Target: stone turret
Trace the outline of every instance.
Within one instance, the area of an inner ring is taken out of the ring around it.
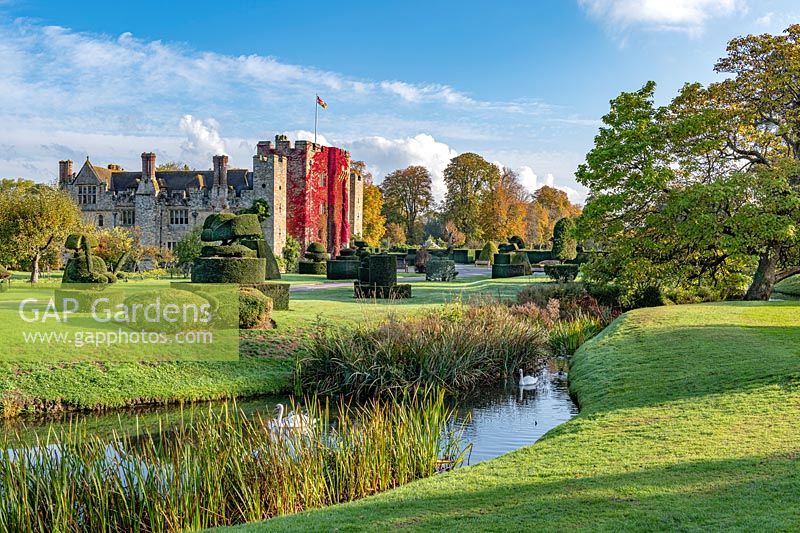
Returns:
[[[59,162],[59,174],[58,181],[59,187],[64,188],[72,181],[73,177],[73,162],[70,160],[63,160]]]

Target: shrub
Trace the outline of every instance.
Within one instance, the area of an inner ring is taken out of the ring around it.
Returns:
[[[516,244],[512,243],[503,243],[498,246],[499,253],[504,254],[509,254],[514,252],[518,249]]]
[[[232,244],[228,245],[219,245],[203,246],[201,249],[201,256],[206,257],[257,257],[257,253],[255,250],[241,244]]]
[[[650,285],[639,289],[634,292],[628,297],[624,303],[626,308],[633,309],[648,307],[656,307],[665,305],[669,303],[665,297],[660,287],[654,285]]]
[[[511,253],[502,252],[494,254],[492,262],[493,265],[507,265],[511,264]]]
[[[532,303],[540,307],[547,307],[549,300],[564,300],[581,298],[585,293],[583,285],[579,283],[562,284],[542,283],[534,283],[521,290],[517,295],[517,303],[521,305]]]
[[[600,305],[616,308],[621,307],[621,298],[622,292],[619,286],[611,283],[587,283],[585,286],[588,293],[597,300]]]
[[[577,243],[574,237],[575,225],[574,219],[566,217],[557,221],[554,227],[553,234],[553,244],[552,251],[555,259],[564,260],[574,259],[577,254]]]
[[[544,270],[545,274],[555,281],[563,283],[569,283],[575,280],[579,272],[580,266],[575,264],[561,264],[559,265],[545,265]]]
[[[495,384],[520,367],[533,368],[542,365],[549,352],[549,334],[540,324],[512,314],[508,307],[501,305],[471,307],[455,305],[416,317],[399,320],[392,319],[378,324],[334,328],[319,326],[309,345],[308,358],[303,362],[301,378],[304,387],[323,393],[340,393],[363,396],[399,389],[413,389],[435,384],[457,392],[466,392],[482,386]]]
[[[326,262],[321,262],[305,261],[299,261],[298,268],[298,273],[306,275],[322,275],[326,274],[327,270]]]
[[[480,253],[479,260],[484,261],[493,262],[495,254],[499,252],[497,244],[489,240],[483,247]]]
[[[474,262],[474,254],[473,250],[465,249],[455,249],[452,253],[452,257],[455,263],[462,264],[469,264]]]
[[[237,258],[223,257],[200,257],[195,260],[191,278],[193,282],[210,283],[223,283],[252,284],[262,282],[266,276],[266,260],[254,257],[241,257]]]
[[[257,289],[248,287],[242,287],[239,291],[239,327],[243,329],[253,329],[264,325],[269,318],[272,308],[272,300]]]
[[[397,262],[396,257],[389,255],[381,254],[383,255],[374,255],[369,257],[369,271],[370,269],[369,280],[370,284],[388,287],[397,284]]]
[[[453,260],[434,258],[428,262],[426,270],[426,281],[452,281],[458,274]]]
[[[290,284],[284,283],[264,282],[266,283],[259,283],[253,286],[256,288],[272,300],[272,308],[275,310],[289,310],[290,292]]]
[[[241,242],[242,245],[256,251],[256,257],[263,258],[266,260],[266,279],[280,279],[280,269],[276,258],[272,249],[266,241],[265,239],[243,239]]]
[[[505,278],[525,276],[526,274],[526,267],[522,264],[492,264],[492,278]],[[499,256],[507,254],[498,254],[495,257]]]
[[[288,273],[293,273],[298,271],[298,266],[300,255],[300,244],[292,235],[287,235],[285,244],[282,252],[282,256],[285,262],[285,271]]]

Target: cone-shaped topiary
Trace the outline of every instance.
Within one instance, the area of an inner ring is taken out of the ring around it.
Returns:
[[[316,242],[312,242],[308,246],[303,260],[299,263],[299,274],[326,274],[326,262],[329,257],[323,244]]]
[[[497,244],[489,240],[483,247],[480,253],[479,258],[480,261],[485,261],[492,262],[494,259],[494,255],[499,252]]]

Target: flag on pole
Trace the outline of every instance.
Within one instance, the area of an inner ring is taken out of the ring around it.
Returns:
[[[318,105],[324,109],[328,108],[327,107],[327,103],[323,100],[317,95],[316,98],[317,105]]]

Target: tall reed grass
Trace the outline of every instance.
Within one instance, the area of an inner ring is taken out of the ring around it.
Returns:
[[[246,417],[233,406],[191,414],[174,427],[153,433],[122,433],[111,438],[94,437],[78,425],[50,433],[34,447],[20,447],[13,435],[0,438],[0,531],[118,531],[173,532],[253,521],[356,499],[431,475],[441,468],[443,456],[447,465],[458,466],[465,456],[460,437],[452,428],[453,411],[444,404],[444,394],[429,392],[410,398],[376,400],[361,406],[342,405],[336,410],[315,401],[308,403],[309,415],[318,422],[306,431],[270,430],[268,419]]]
[[[343,328],[319,328],[311,341],[307,358],[302,361],[301,378],[304,388],[326,394],[339,393],[365,397],[389,391],[414,389],[427,386],[442,387],[451,392],[464,392],[496,383],[518,368],[535,368],[543,365],[549,353],[549,333],[539,322],[516,318],[506,305],[469,306],[453,304],[424,315],[408,319],[390,319],[382,323]]]

